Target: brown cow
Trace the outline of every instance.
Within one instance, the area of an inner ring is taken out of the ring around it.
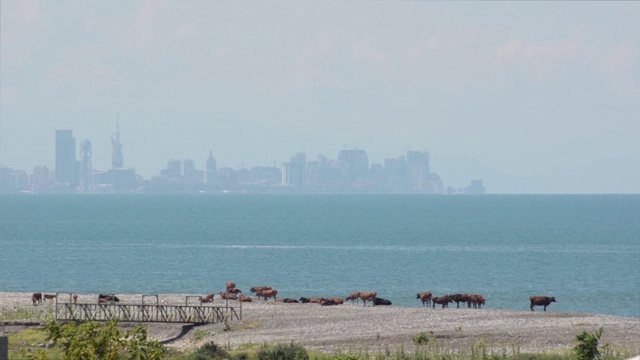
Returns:
[[[360,297],[360,292],[352,292],[348,297],[347,296],[345,300],[351,300],[352,304],[355,299],[356,303],[357,305]]]
[[[275,289],[272,289],[268,290],[263,290],[257,293],[258,298],[263,297],[265,301],[272,297],[274,298],[274,302],[276,300],[277,290]]]
[[[467,304],[467,307],[470,307],[470,300],[468,294],[452,294],[454,295],[449,295],[450,299],[457,304],[457,308],[459,308],[459,305],[461,301],[463,304]]]
[[[226,289],[228,293],[229,291],[229,289],[236,288],[236,283],[232,282],[226,282]]]
[[[72,297],[73,299],[73,303],[77,303],[78,297],[78,295],[77,294],[73,294]]]
[[[334,298],[330,298],[330,300],[334,301],[337,305],[340,305],[344,303],[344,300],[338,297],[332,297]]]
[[[371,300],[372,304],[377,296],[377,292],[361,292],[360,295],[360,299],[364,300],[363,301],[363,306],[366,306],[366,302]]]
[[[38,292],[39,293],[33,293],[31,299],[34,306],[40,305],[42,302],[42,293]]]
[[[432,293],[430,292],[419,292],[421,293],[417,293],[417,299],[420,299],[424,307],[425,306],[430,306],[431,304],[432,297]]]
[[[250,290],[251,292],[256,294],[261,291],[266,290],[270,290],[273,288],[269,286],[258,286],[256,287],[252,287]]]
[[[227,289],[227,292],[230,293],[237,295],[238,293],[242,293],[243,292],[239,289],[234,287],[234,288]]]
[[[49,300],[51,302],[58,296],[55,294],[44,294],[43,297],[45,300]]]
[[[551,302],[556,302],[556,301],[555,297],[539,296],[532,296],[528,299],[530,299],[530,307],[531,311],[534,311],[534,306],[544,306],[544,311],[546,311],[546,307],[550,305]]]
[[[299,303],[299,301],[291,298],[285,298],[281,301],[284,303]]]
[[[446,296],[438,297],[433,297],[432,300],[433,308],[435,308],[436,304],[438,304],[442,305],[442,308],[448,308],[448,304],[453,301],[449,296],[450,295],[444,295]]]
[[[219,292],[220,297],[225,300],[237,300],[237,296],[233,294],[227,293],[220,291],[222,292]]]
[[[467,294],[468,298],[469,298],[468,307],[471,308],[471,307],[480,309],[484,304],[485,306],[485,299],[482,295],[478,294]]]
[[[215,294],[214,293],[210,293],[203,297],[199,296],[199,300],[202,306],[203,303],[212,303],[214,299]]]
[[[252,302],[252,298],[250,296],[240,295],[238,299],[241,302]]]
[[[319,302],[319,303],[321,306],[325,306],[340,305],[333,299],[329,299],[321,298]]]

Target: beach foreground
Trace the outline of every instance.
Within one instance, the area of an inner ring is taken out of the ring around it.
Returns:
[[[214,324],[194,326],[183,324],[145,323],[150,337],[162,341],[166,346],[182,350],[194,349],[209,341],[234,349],[267,343],[296,343],[308,349],[328,353],[352,351],[394,351],[402,346],[408,353],[415,350],[414,337],[423,332],[435,343],[444,348],[459,349],[470,349],[471,345],[482,341],[490,348],[497,352],[517,350],[521,352],[534,353],[568,350],[575,346],[575,336],[583,330],[590,332],[603,328],[602,345],[609,343],[614,350],[622,350],[640,353],[640,319],[605,315],[554,312],[551,305],[546,313],[540,308],[534,312],[526,311],[487,309],[458,309],[454,306],[447,309],[435,308],[384,306],[367,306],[347,304],[334,306],[321,306],[317,304],[288,304],[254,299],[251,303],[242,303],[242,319],[229,322],[230,329],[225,329],[225,324]],[[24,308],[33,312],[46,313],[52,306],[51,302],[33,307],[30,293],[5,292],[0,294],[0,307],[4,315]],[[27,324],[23,321],[5,321],[5,331],[9,333],[19,331],[27,326],[38,326],[33,323]],[[185,295],[159,295],[160,303],[185,305]],[[142,295],[118,295],[122,303],[139,304]],[[80,294],[78,301],[94,303],[98,296]],[[226,302],[215,296],[214,305],[222,305]],[[229,301],[229,306],[240,306],[236,301]],[[137,325],[122,323],[123,328]]]

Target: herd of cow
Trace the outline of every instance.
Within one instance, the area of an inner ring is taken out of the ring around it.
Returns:
[[[278,291],[269,286],[258,286],[250,288],[250,292],[254,294],[257,299],[268,300],[272,298],[274,302],[293,303],[315,303],[325,306],[342,304],[346,301],[356,302],[357,305],[361,299],[364,307],[369,300],[373,306],[388,305],[392,305],[391,301],[377,296],[377,292],[353,292],[344,299],[337,297],[328,298],[320,297],[322,298],[300,297],[298,300],[290,298],[281,298],[277,297]],[[451,294],[438,297],[434,297],[431,292],[421,292],[416,294],[416,298],[421,301],[423,306],[432,306],[434,309],[438,304],[443,308],[448,308],[450,303],[456,302],[457,308],[460,308],[460,302],[470,308],[480,309],[486,303],[486,299],[480,294]],[[241,290],[237,288],[235,282],[226,282],[226,292],[222,291],[218,293],[219,297],[224,300],[236,300],[242,302],[252,302],[253,297],[244,295]],[[534,312],[534,306],[543,306],[545,312],[548,305],[556,301],[555,297],[539,296],[530,296],[530,310]],[[32,302],[34,306],[42,304],[43,300],[53,301],[56,297],[56,295],[37,293],[32,294]],[[98,303],[103,303],[120,302],[119,298],[113,294],[99,294],[98,299]],[[199,301],[201,305],[214,302],[215,293],[210,293],[204,296],[199,296]],[[72,294],[73,302],[76,303],[78,298],[78,294]]]

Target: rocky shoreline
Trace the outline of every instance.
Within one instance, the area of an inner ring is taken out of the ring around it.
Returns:
[[[584,330],[591,332],[603,328],[602,344],[609,343],[613,349],[630,351],[640,355],[640,318],[623,317],[593,314],[554,312],[551,307],[547,312],[488,309],[427,308],[419,307],[379,306],[374,307],[351,304],[332,306],[321,306],[317,304],[288,304],[255,300],[250,303],[242,303],[242,319],[229,322],[227,328],[222,323],[194,326],[179,324],[152,323],[146,324],[150,337],[160,340],[167,346],[182,350],[194,349],[209,341],[232,348],[236,348],[267,343],[297,343],[308,349],[329,353],[352,351],[371,352],[389,350],[394,351],[400,347],[409,352],[415,351],[414,336],[424,332],[432,343],[444,349],[469,349],[472,345],[482,341],[495,352],[516,351],[530,353],[551,352],[567,350],[575,346],[575,335]],[[31,305],[31,293],[3,292],[0,296],[1,315],[24,310],[44,316],[53,306],[52,301],[36,307]],[[13,332],[39,323],[25,318],[24,321],[5,321],[4,331]],[[186,294],[159,295],[159,301],[163,304],[185,305]],[[122,303],[140,304],[142,295],[118,295]],[[79,294],[78,302],[96,302],[97,296]],[[226,303],[216,296],[213,305],[222,305]],[[70,301],[70,295],[60,295],[60,301]],[[231,300],[229,306],[241,306],[238,302]],[[125,328],[136,325],[121,323]]]

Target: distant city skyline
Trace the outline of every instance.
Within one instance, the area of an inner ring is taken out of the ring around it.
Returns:
[[[107,167],[114,161],[110,138],[119,123],[124,163],[146,178],[151,177],[171,159],[191,159],[202,169],[211,150],[221,167],[279,166],[294,154],[304,152],[309,160],[319,155],[335,157],[341,149],[365,149],[373,164],[411,149],[431,152],[431,169],[454,187],[467,186],[469,179],[483,179],[490,190],[501,193],[640,193],[640,97],[640,31],[635,14],[640,13],[640,2],[313,2],[277,1],[265,3],[227,3],[203,1],[115,1],[107,3],[89,3],[4,0],[0,4],[0,165],[31,172],[35,166],[55,167],[55,130],[73,128],[77,152],[83,139],[90,140],[94,167]]]

